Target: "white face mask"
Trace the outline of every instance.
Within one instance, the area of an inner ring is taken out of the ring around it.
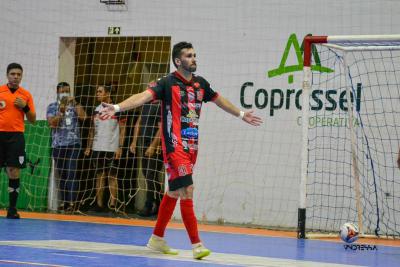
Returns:
[[[57,101],[60,103],[63,98],[67,98],[71,96],[70,95],[69,93],[58,93],[57,96]]]

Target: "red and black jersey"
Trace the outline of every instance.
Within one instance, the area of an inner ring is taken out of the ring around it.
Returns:
[[[155,82],[150,84],[148,89],[153,95],[153,100],[162,100],[161,112],[162,120],[162,143],[164,150],[167,154],[176,151],[183,151],[189,153],[197,153],[198,147],[198,125],[203,102],[213,101],[218,97],[218,93],[211,89],[210,84],[202,77],[193,75],[189,82],[177,72],[173,72]]]

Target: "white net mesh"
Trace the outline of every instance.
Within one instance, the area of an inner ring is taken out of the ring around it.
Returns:
[[[399,237],[400,231],[400,211],[397,206],[400,196],[400,184],[397,178],[399,171],[397,161],[400,143],[400,102],[400,51],[365,51],[343,52],[333,49],[318,46],[321,65],[331,68],[332,72],[313,72],[312,87],[310,102],[312,107],[309,120],[309,145],[307,200],[307,228],[312,231],[336,231],[345,222],[354,222],[362,224],[364,233]],[[353,129],[356,137],[355,150],[360,182],[360,196],[357,195],[351,152],[351,138],[349,123],[353,123]],[[346,96],[346,87],[350,88],[354,112],[353,122],[349,121],[348,111],[349,103]],[[359,212],[356,207],[358,197],[361,205]],[[348,69],[348,78],[344,62],[344,55]],[[358,221],[358,212],[361,213],[361,222]]]

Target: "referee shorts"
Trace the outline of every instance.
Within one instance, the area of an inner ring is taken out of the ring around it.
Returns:
[[[25,145],[24,132],[0,132],[0,167],[7,167],[26,168],[26,160]]]

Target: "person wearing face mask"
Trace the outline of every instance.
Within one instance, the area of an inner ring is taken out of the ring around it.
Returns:
[[[81,105],[76,102],[70,91],[70,85],[66,82],[60,82],[57,86],[57,101],[50,104],[47,108],[47,121],[52,131],[52,154],[55,164],[55,168],[58,174],[59,180],[60,204],[59,211],[74,212],[76,208],[77,193],[79,189],[79,183],[76,177],[77,163],[80,151],[81,145],[79,126],[79,120],[83,121],[86,117],[86,113]]]

